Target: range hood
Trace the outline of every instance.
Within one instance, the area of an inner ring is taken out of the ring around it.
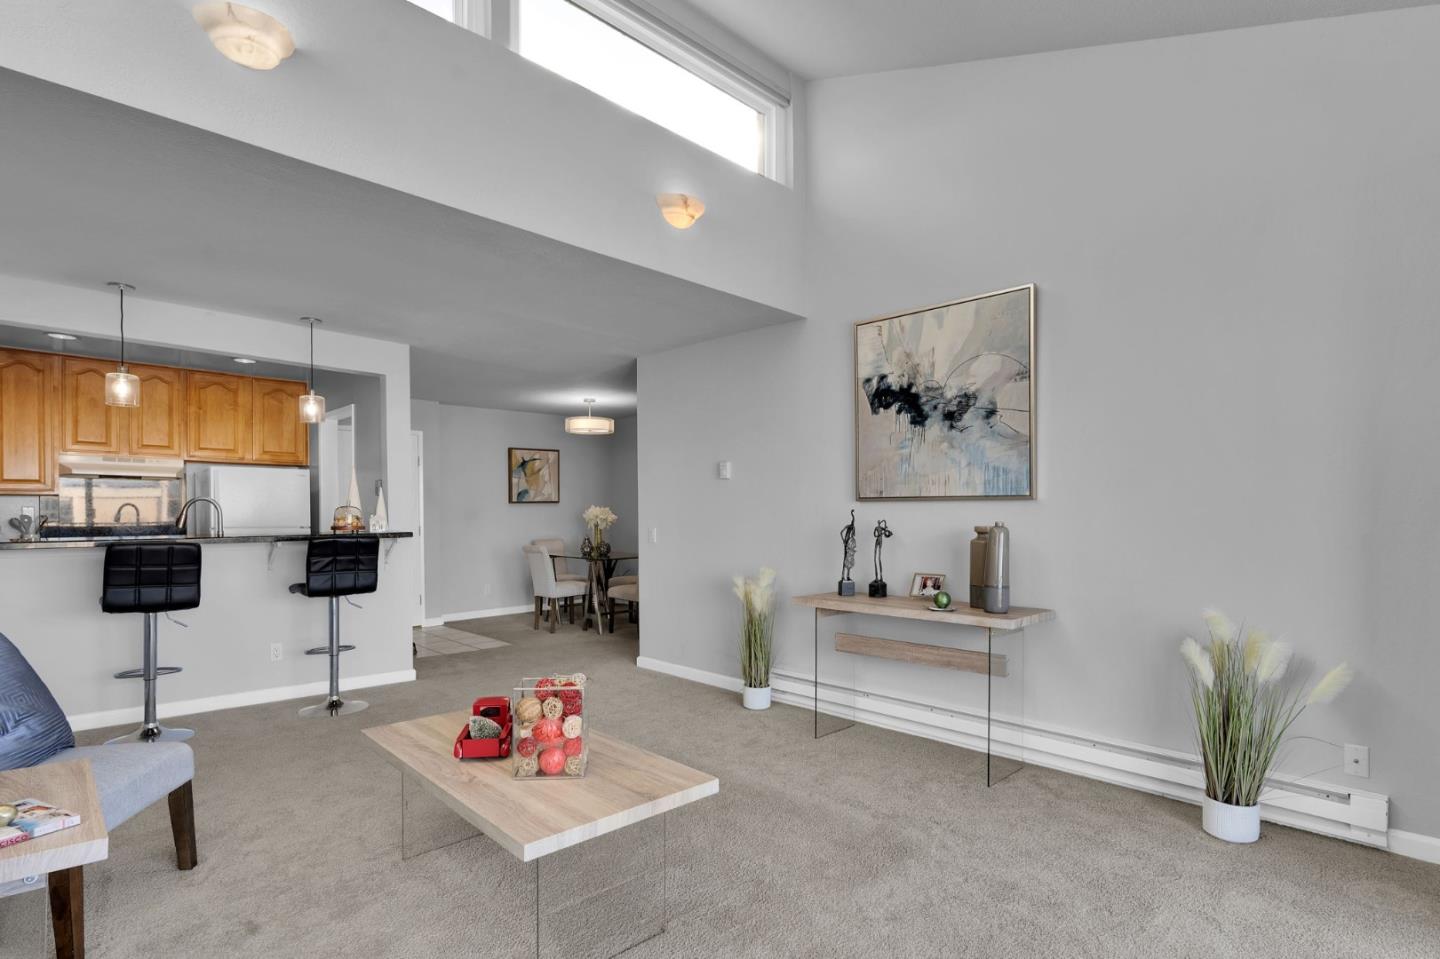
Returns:
[[[156,479],[173,479],[182,476],[184,471],[184,462],[179,459],[166,459],[97,454],[67,453],[59,455],[60,474],[85,477],[102,477]]]

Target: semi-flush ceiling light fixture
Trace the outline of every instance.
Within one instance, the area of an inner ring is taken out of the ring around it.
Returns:
[[[310,357],[309,388],[307,393],[299,397],[298,403],[301,422],[312,424],[323,422],[325,415],[326,406],[324,397],[316,393],[314,387],[314,326],[322,321],[317,318],[313,317],[301,317],[302,322],[308,322],[310,330]]]
[[[705,212],[705,204],[698,198],[683,193],[662,193],[657,196],[657,203],[665,220],[674,228],[683,230],[691,227]]]
[[[230,60],[245,67],[258,70],[271,70],[293,53],[295,46],[287,28],[274,18],[260,11],[237,3],[221,2],[209,2],[196,5],[192,11],[195,20],[207,33],[217,50]]]
[[[593,415],[593,406],[597,400],[593,398],[586,398],[583,402],[587,403],[587,415],[567,417],[565,421],[565,431],[570,434],[591,435],[603,435],[614,434],[614,420],[607,417],[600,417]]]
[[[138,407],[140,402],[139,378],[128,372],[125,359],[124,300],[126,291],[133,292],[135,287],[126,283],[111,281],[106,285],[119,291],[120,346],[120,355],[117,369],[107,374],[105,384],[105,402],[107,406],[126,407]]]

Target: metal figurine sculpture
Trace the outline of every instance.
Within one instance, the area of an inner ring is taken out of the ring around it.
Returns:
[[[844,596],[853,596],[855,592],[855,584],[850,576],[850,571],[855,564],[856,548],[855,512],[852,508],[850,523],[842,529],[841,535],[843,550],[842,576],[837,585],[837,595]]]
[[[874,553],[875,578],[868,586],[869,597],[886,597],[888,593],[887,585],[883,578],[883,570],[882,551],[884,539],[891,537],[893,533],[888,527],[888,522],[883,519],[877,523],[873,533],[875,542]]]

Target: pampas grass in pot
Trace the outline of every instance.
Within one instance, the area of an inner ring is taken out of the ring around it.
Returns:
[[[743,705],[749,709],[767,709],[771,702],[770,673],[774,611],[774,589],[775,571],[765,566],[755,578],[734,577],[734,591],[742,605],[741,640],[741,666],[743,685]]]
[[[1203,615],[1211,638],[1204,644],[1188,637],[1181,644],[1181,655],[1187,663],[1198,744],[1203,761],[1206,793],[1203,802],[1203,826],[1207,833],[1230,842],[1249,843],[1259,839],[1259,805],[1267,777],[1277,762],[1291,726],[1309,706],[1330,702],[1350,683],[1354,672],[1344,663],[1332,669],[1307,691],[1287,675],[1293,654],[1291,646],[1257,629],[1242,630],[1221,612],[1207,609]]]

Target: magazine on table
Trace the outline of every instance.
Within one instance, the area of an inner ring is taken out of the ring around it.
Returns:
[[[0,848],[44,836],[60,830],[80,825],[81,816],[60,807],[28,797],[11,803],[18,812],[8,826],[0,826]]]

